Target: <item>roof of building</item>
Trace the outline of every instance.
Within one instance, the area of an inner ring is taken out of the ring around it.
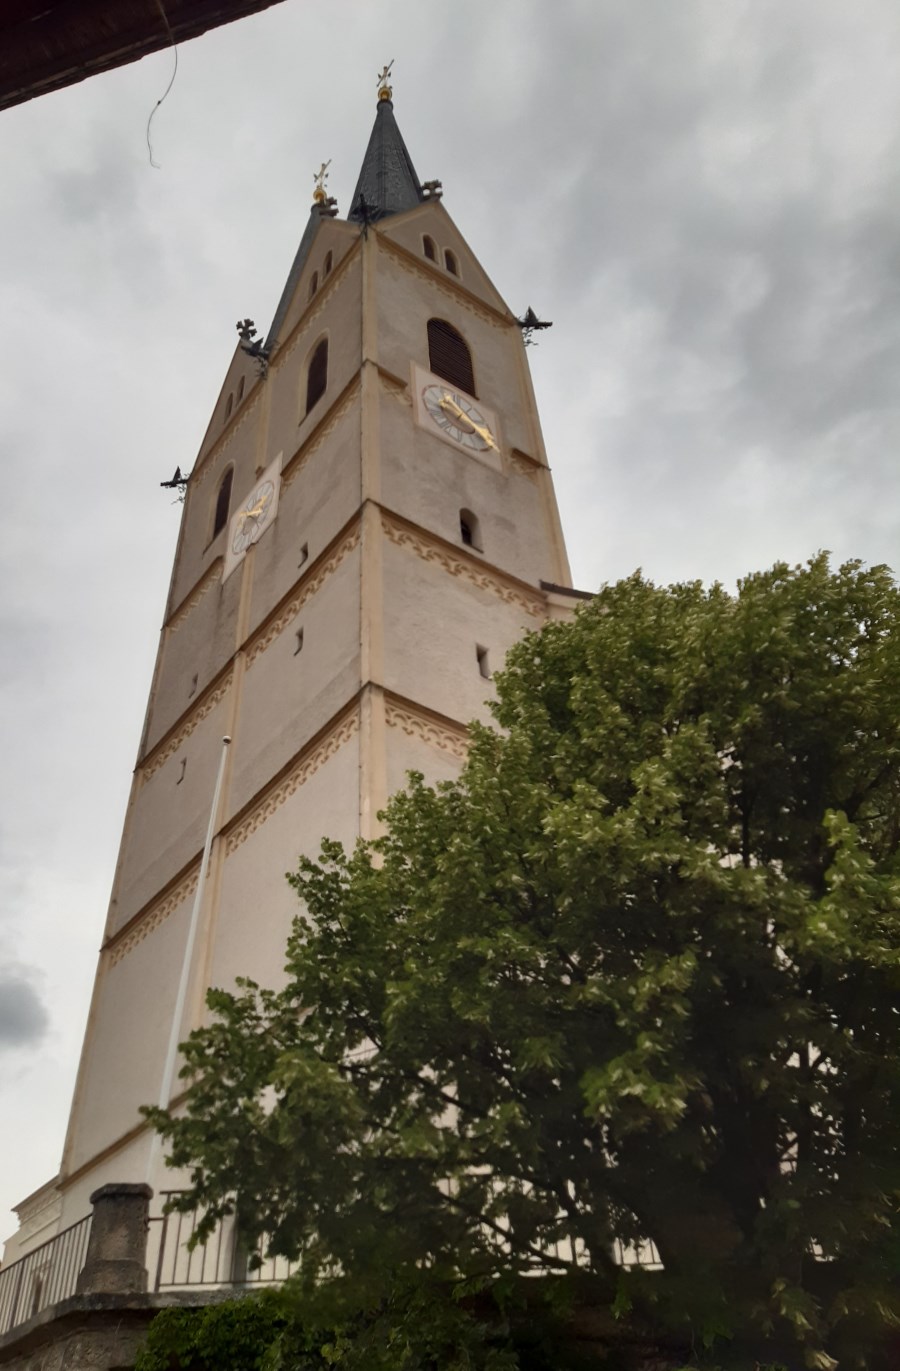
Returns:
[[[352,200],[348,221],[363,224],[413,208],[428,198],[419,181],[393,113],[393,101],[381,95],[378,102],[376,116]],[[275,344],[322,220],[334,214],[333,201],[324,200],[313,205],[266,339],[266,351]]]
[[[137,59],[153,51],[194,38],[205,31],[267,8],[279,0],[166,0],[165,8],[156,0],[46,0],[4,0],[0,7],[0,110]]]
[[[327,217],[319,204],[313,204],[290,271],[284,287],[266,339],[266,352],[270,349],[276,341],[310,252],[322,218]]]
[[[426,198],[393,113],[393,100],[382,95],[378,102],[376,117],[351,203],[348,219],[357,222],[367,222],[413,208]]]

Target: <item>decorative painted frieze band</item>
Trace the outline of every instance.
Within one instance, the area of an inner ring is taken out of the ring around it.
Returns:
[[[175,610],[166,625],[167,629],[176,632],[207,592],[220,578],[223,559],[220,555],[214,560],[186,598]]]
[[[198,701],[197,705],[171,737],[162,739],[157,748],[142,765],[141,774],[144,780],[149,779],[180,747],[201,722],[227,694],[231,684],[232,672],[220,682],[218,686]]]
[[[434,285],[463,308],[497,328],[506,329],[514,320],[505,318],[503,314],[474,295],[457,279],[450,277],[418,260],[409,250],[387,238],[382,237],[378,240],[394,257],[402,261],[403,265],[424,280]]]
[[[295,764],[284,778],[263,796],[244,818],[226,835],[226,857],[230,855],[250,836],[332,756],[359,731],[359,711],[355,710],[340,721],[306,753],[302,753]]]
[[[301,584],[296,592],[271,620],[264,624],[257,635],[248,646],[246,654],[246,664],[248,669],[259,655],[264,652],[296,616],[310,597],[316,593],[349,553],[360,543],[360,529],[358,524],[340,542],[322,564]]]
[[[537,593],[531,594],[507,580],[501,575],[475,561],[457,554],[441,543],[383,514],[383,525],[388,538],[398,546],[410,549],[427,562],[436,563],[451,575],[462,579],[479,588],[497,596],[507,603],[518,605],[535,619],[545,614],[545,600]]]
[[[276,348],[270,362],[270,367],[277,369],[289,358],[306,336],[309,326],[315,322],[325,308],[339,292],[350,275],[349,268],[355,255],[352,249],[339,265],[331,277],[327,279],[314,298],[317,302],[303,312],[282,348]]]
[[[230,445],[231,441],[254,413],[259,400],[259,389],[242,403],[232,419],[203,457],[197,463],[190,479],[190,488],[194,489],[200,485],[214,464],[214,459],[218,456]]]
[[[407,735],[430,744],[464,762],[468,752],[469,743],[467,731],[462,725],[454,726],[442,722],[411,706],[388,697],[385,701],[385,716],[388,727],[398,727]]]
[[[115,966],[128,953],[164,922],[168,916],[196,892],[199,873],[199,863],[184,879],[160,900],[150,905],[126,935],[112,945],[110,953],[110,966]]]
[[[289,487],[307,460],[331,434],[337,425],[347,412],[358,395],[360,387],[359,376],[357,375],[336,404],[322,425],[314,431],[307,443],[301,447],[282,472],[281,481],[282,490]]]

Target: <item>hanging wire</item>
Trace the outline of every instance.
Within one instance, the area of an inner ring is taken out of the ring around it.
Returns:
[[[168,34],[174,53],[174,64],[172,74],[166,89],[152,110],[148,119],[146,129],[146,136],[150,165],[156,169],[161,169],[160,165],[154,161],[150,134],[152,121],[158,109],[170,92],[176,78],[178,67],[178,48],[163,5],[162,0],[157,0],[157,4]]]

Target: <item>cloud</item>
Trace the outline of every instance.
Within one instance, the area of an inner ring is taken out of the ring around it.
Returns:
[[[397,117],[419,175],[443,179],[446,208],[510,305],[555,321],[529,357],[576,583],[589,589],[641,566],[656,580],[732,578],[780,558],[800,561],[824,545],[841,557],[895,560],[900,524],[894,467],[900,439],[900,184],[898,180],[900,9],[895,0],[686,0],[635,5],[632,0],[458,0],[450,12],[409,0],[348,0],[341,6],[279,5],[181,46],[178,79],[152,126],[156,171],[146,157],[145,122],[172,75],[170,50],[3,113],[0,126],[4,197],[0,221],[7,326],[0,340],[0,446],[7,468],[0,537],[0,720],[6,784],[0,802],[4,936],[20,958],[0,972],[0,1048],[18,1075],[0,1105],[28,1123],[7,1143],[3,1181],[10,1202],[54,1172],[179,521],[160,480],[191,463],[235,344],[234,320],[249,314],[266,331],[307,218],[314,167],[332,158],[330,187],[345,212],[374,118],[376,70],[393,56]]]
[[[49,1016],[46,1008],[30,978],[28,970],[23,967],[9,966],[0,972],[0,1050],[35,1046],[43,1040],[49,1025]]]

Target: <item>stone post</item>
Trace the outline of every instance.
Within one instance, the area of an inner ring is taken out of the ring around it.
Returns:
[[[86,1261],[77,1281],[77,1294],[128,1294],[144,1292],[147,1288],[146,1253],[149,1205],[153,1192],[147,1184],[111,1183],[101,1187],[90,1196],[93,1215]]]

